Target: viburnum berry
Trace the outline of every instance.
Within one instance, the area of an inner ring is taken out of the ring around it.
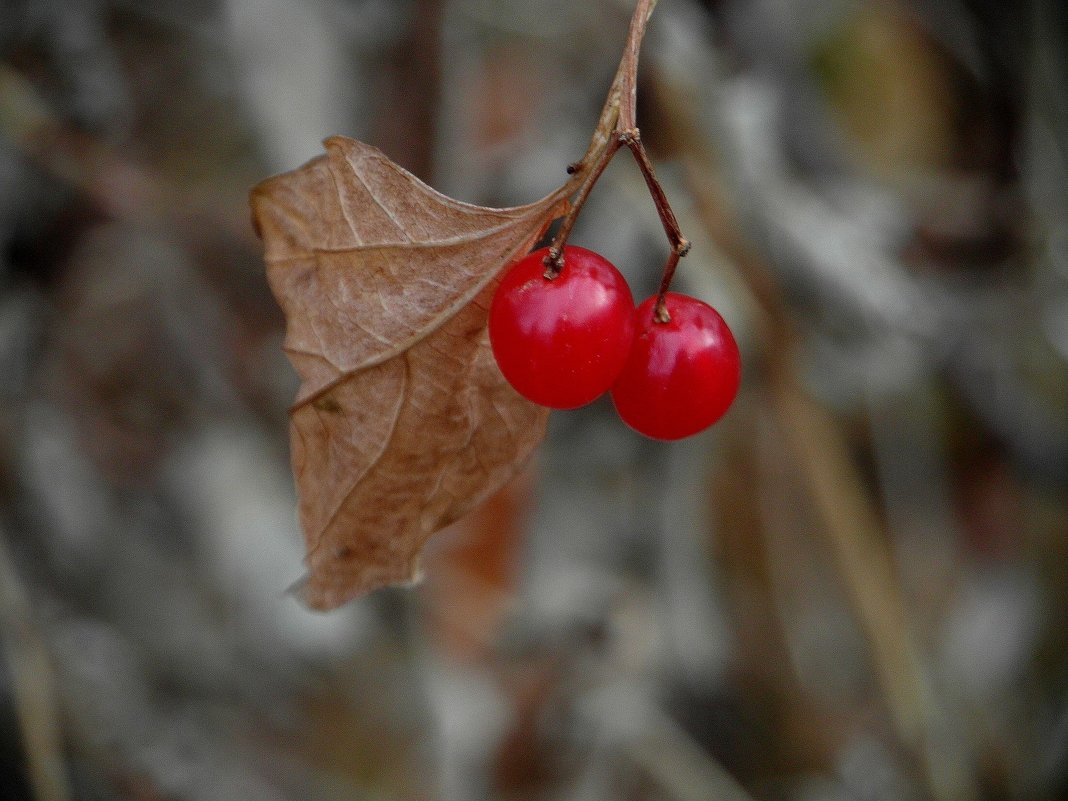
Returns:
[[[609,389],[618,376],[628,356],[634,330],[634,301],[627,282],[613,264],[598,254],[580,247],[568,246],[563,249],[563,264],[558,276],[545,278],[548,247],[531,253],[508,268],[494,296],[489,315],[489,335],[494,356],[504,376],[521,395],[538,404],[557,409],[571,409],[590,403]]]
[[[690,296],[670,292],[665,295],[666,310],[671,319],[667,323],[655,320],[656,296],[644,301],[635,311],[636,329],[633,344],[627,362],[610,393],[620,418],[638,432],[655,439],[676,440],[698,433],[721,418],[733,402],[739,388],[741,376],[740,353],[730,329],[717,311],[707,304]]]

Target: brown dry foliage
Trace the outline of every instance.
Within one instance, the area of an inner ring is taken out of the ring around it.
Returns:
[[[568,186],[526,207],[495,209],[458,202],[433,190],[371,146],[340,136],[325,141],[327,153],[298,169],[264,181],[252,191],[253,218],[264,243],[270,285],[287,318],[286,351],[303,380],[291,416],[292,462],[300,496],[299,509],[307,546],[308,575],[302,586],[303,599],[314,608],[328,609],[382,586],[415,578],[419,550],[430,535],[467,513],[514,475],[543,435],[547,411],[521,398],[501,376],[490,350],[486,327],[488,306],[501,268],[528,251],[565,207]]]

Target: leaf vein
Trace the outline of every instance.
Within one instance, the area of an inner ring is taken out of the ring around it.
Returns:
[[[410,381],[410,364],[405,356],[404,361],[405,370],[401,388],[399,393],[400,401],[396,407],[388,436],[384,439],[381,447],[364,470],[348,489],[343,497],[321,528],[315,546],[309,549],[306,558],[309,563],[314,554],[320,550],[327,533],[337,520],[353,496],[360,487],[372,474],[381,461],[384,454],[388,452],[397,434]]]
[[[412,238],[408,233],[406,229],[393,213],[383,203],[373,189],[354,168],[351,173],[356,179],[366,190],[371,199],[394,225],[407,242],[411,242]],[[346,206],[346,219],[348,220],[348,211]],[[354,224],[350,221],[350,227]],[[358,235],[357,238],[363,240]]]

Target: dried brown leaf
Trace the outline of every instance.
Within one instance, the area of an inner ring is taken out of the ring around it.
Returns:
[[[414,579],[420,548],[431,534],[459,518],[512,477],[542,437],[547,411],[521,398],[503,379],[490,352],[486,330],[488,304],[501,268],[528,251],[563,210],[576,178],[553,194],[528,206],[496,210],[455,201],[431,189],[371,146],[339,136],[325,141],[326,154],[291,172],[264,181],[252,191],[253,216],[264,243],[269,283],[287,318],[286,352],[303,380],[291,416],[291,448],[309,571],[301,592],[310,606],[327,610],[381,586]]]

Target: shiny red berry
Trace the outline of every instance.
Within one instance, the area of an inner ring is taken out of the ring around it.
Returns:
[[[544,278],[547,248],[533,252],[508,268],[493,298],[489,316],[489,333],[493,353],[504,376],[521,395],[538,404],[557,409],[575,408],[590,403],[610,388],[626,361],[634,331],[634,300],[626,280],[609,261],[589,250],[571,246],[563,248],[563,267],[555,279]]]
[[[655,439],[676,440],[698,433],[720,419],[731,405],[739,388],[741,375],[740,354],[732,333],[718,312],[704,302],[682,294],[668,293],[665,298],[670,321],[661,323],[654,319],[656,296],[644,301],[635,312],[636,330],[629,358],[610,394],[621,419],[638,432]]]

